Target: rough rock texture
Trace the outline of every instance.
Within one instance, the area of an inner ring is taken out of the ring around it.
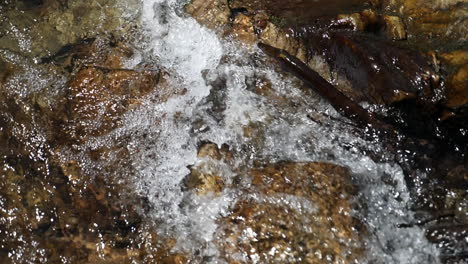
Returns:
[[[261,42],[284,50],[303,61],[352,99],[390,106],[383,119],[411,138],[400,147],[416,155],[405,169],[412,177],[417,169],[433,168],[429,178],[414,178],[422,183],[415,209],[427,216],[432,221],[421,220],[427,231],[428,238],[442,247],[442,260],[446,263],[463,263],[466,259],[466,241],[460,237],[467,234],[466,217],[468,213],[466,207],[467,170],[466,157],[468,153],[466,135],[468,127],[467,97],[468,93],[466,60],[467,10],[465,1],[378,0],[348,8],[344,5],[319,15],[308,9],[297,10],[308,5],[301,0],[286,6],[282,1],[250,1],[234,0],[228,2],[229,9],[219,10],[231,20],[224,25],[215,24],[201,14],[192,14],[200,23],[250,45]],[[282,214],[280,209],[260,203],[256,200],[247,199],[237,206],[225,232],[233,237],[228,243],[232,249],[225,254],[265,260],[265,262],[280,261],[267,254],[261,240],[253,242],[247,234],[263,235],[262,231],[251,231],[257,222],[273,224],[268,215],[278,215],[280,219],[297,219],[296,213]],[[251,123],[244,128],[244,135],[255,141],[262,141],[261,124]],[[253,92],[270,98],[268,79],[250,84]],[[190,5],[210,4],[205,1],[193,0]],[[225,0],[210,0],[212,7]],[[245,240],[237,239],[242,234]],[[235,255],[239,250],[243,250],[241,254]]]
[[[358,259],[363,252],[362,238],[365,232],[359,222],[351,216],[351,209],[349,201],[353,196],[355,189],[351,183],[348,172],[345,168],[331,164],[323,163],[296,163],[282,162],[253,169],[248,173],[252,178],[251,186],[240,200],[234,205],[230,214],[219,221],[219,230],[217,235],[219,248],[226,259],[231,263],[249,263],[253,262],[272,263],[349,263]]]
[[[55,133],[55,140],[62,142],[68,140],[81,142],[92,136],[104,135],[119,125],[120,117],[126,112],[136,107],[145,96],[156,91],[158,100],[164,101],[173,94],[173,90],[169,89],[164,80],[164,72],[157,69],[151,69],[131,70],[123,68],[123,62],[132,55],[131,49],[120,42],[112,40],[99,38],[90,40],[86,40],[66,48],[52,56],[43,58],[41,63],[54,65],[57,70],[61,70],[68,80],[63,90],[54,98],[57,102],[53,104],[46,103],[50,98],[50,94],[38,92],[32,99],[48,120],[44,121],[59,129]]]
[[[101,165],[97,174],[79,160],[64,154],[71,149],[95,136],[105,135],[118,125],[121,116],[139,105],[141,100],[151,95],[155,101],[164,101],[176,91],[165,84],[163,70],[143,65],[135,70],[125,69],[125,62],[134,52],[123,38],[106,35],[125,31],[129,34],[130,23],[122,23],[124,8],[114,1],[8,1],[0,6],[0,229],[0,263],[187,263],[187,257],[169,252],[177,241],[157,236],[153,223],[145,222],[143,215],[148,207],[148,202],[132,193],[130,179],[123,177],[115,178],[115,169],[124,168],[129,156],[128,149],[120,143],[82,153]]]
[[[289,162],[261,165],[256,161],[253,169],[244,170],[231,163],[231,157],[236,154],[230,152],[228,146],[224,145],[220,148],[215,144],[207,142],[199,147],[198,156],[200,160],[191,169],[191,173],[184,181],[186,188],[194,191],[196,195],[208,197],[216,196],[230,188],[235,189],[239,196],[236,203],[232,205],[227,215],[217,220],[218,226],[215,236],[215,242],[220,252],[220,257],[231,263],[250,263],[254,262],[267,263],[349,263],[360,258],[365,250],[363,242],[367,234],[362,224],[352,216],[352,200],[357,191],[346,168],[329,163],[311,162],[307,163]],[[235,171],[237,175],[234,180],[226,181],[226,171]]]
[[[123,37],[135,24],[127,21],[134,21],[138,12],[138,2],[134,0],[126,1],[115,1],[101,0],[91,1],[59,0],[33,1],[19,0],[17,1],[8,1],[0,6],[0,47],[17,52],[24,52],[32,57],[40,57],[55,54],[62,46],[75,43],[82,39],[93,37],[99,34],[114,34]]]
[[[231,187],[231,182],[226,180],[225,174],[226,166],[229,167],[229,165],[232,160],[232,156],[227,145],[223,145],[220,149],[216,144],[209,142],[204,142],[199,148],[197,155],[200,161],[190,168],[191,172],[184,180],[183,185],[189,190],[193,190],[198,195],[202,196],[212,194],[217,196],[226,188]]]
[[[465,106],[465,108],[468,103],[468,61],[468,50],[454,50],[454,51],[441,54],[440,56],[442,61],[447,65],[451,66],[450,73],[448,79],[448,83],[446,97],[446,105],[454,109]]]
[[[198,1],[195,3],[191,3],[187,6],[186,11],[193,16],[199,18],[199,22],[203,24],[208,24],[213,28],[218,26],[222,27],[228,23],[230,16],[230,12],[229,5],[227,1]]]
[[[180,261],[170,261],[171,258],[179,259],[184,257],[168,253],[171,243],[157,244],[162,242],[156,234],[152,225],[144,222],[139,212],[145,205],[141,199],[126,195],[129,191],[125,183],[105,176],[91,177],[82,171],[80,164],[73,160],[61,160],[56,157],[48,141],[43,136],[43,130],[34,120],[36,114],[25,108],[23,104],[17,103],[2,90],[0,100],[0,163],[2,170],[0,177],[0,263],[23,263],[27,260],[37,263],[121,263],[157,261],[169,259],[168,263],[184,263]]]
[[[338,8],[333,15],[325,16],[311,13],[309,22],[298,24],[285,21],[286,16],[275,16],[275,12],[280,11],[274,7],[285,6],[274,1],[262,1],[254,2],[236,1],[230,2],[229,7],[217,8],[224,0],[213,0],[211,1],[193,1],[187,7],[187,11],[201,23],[211,28],[216,28],[226,34],[234,36],[243,42],[251,44],[260,41],[277,48],[283,49],[302,60],[326,79],[335,83],[339,89],[355,100],[381,104],[389,104],[403,100],[417,97],[435,100],[430,90],[438,88],[439,73],[432,69],[431,61],[416,52],[401,48],[395,47],[388,41],[378,40],[374,37],[361,36],[355,32],[370,32],[376,35],[382,35],[389,40],[401,40],[407,37],[405,23],[399,16],[383,14],[371,9],[363,9],[370,6],[361,2],[360,12],[344,14],[337,11],[350,10],[345,8],[349,3],[344,3],[343,8]],[[232,17],[230,22],[220,26],[220,20],[212,19],[213,15],[193,12],[206,5],[213,7],[212,12],[218,11],[224,17]],[[309,2],[298,2],[290,5],[296,6],[296,12],[299,7],[306,9]],[[322,56],[327,59],[329,70],[322,62]],[[328,32],[337,32],[336,37],[330,37]],[[417,94],[423,85],[424,94]],[[351,34],[342,34],[343,29]],[[413,79],[407,78],[414,75]]]
[[[396,13],[403,18],[404,22],[407,26],[409,36],[422,45],[429,45],[439,49],[440,44],[461,45],[466,45],[468,33],[468,22],[466,18],[468,14],[467,4],[466,1],[456,0],[435,0],[431,1],[417,0],[399,0],[395,1],[382,1],[383,9]]]

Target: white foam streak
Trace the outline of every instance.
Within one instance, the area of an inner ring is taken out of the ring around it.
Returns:
[[[236,198],[236,190],[225,189],[220,196],[201,197],[181,189],[181,181],[189,172],[187,166],[198,164],[196,145],[202,140],[209,140],[220,145],[225,143],[244,155],[243,159],[235,161],[248,167],[250,160],[261,159],[273,162],[282,160],[303,161],[328,161],[346,166],[352,170],[361,193],[357,199],[364,199],[368,210],[357,215],[364,220],[375,235],[370,237],[368,263],[423,263],[434,258],[437,254],[424,238],[423,231],[416,227],[404,230],[396,228],[394,224],[413,219],[407,207],[409,199],[400,167],[392,164],[377,164],[361,153],[355,146],[364,146],[369,143],[352,135],[348,126],[334,122],[325,127],[310,120],[307,115],[313,112],[337,116],[335,111],[311,93],[300,89],[290,80],[282,77],[266,66],[252,66],[247,55],[255,51],[240,50],[235,44],[221,40],[212,32],[196,23],[193,19],[179,15],[182,4],[174,0],[143,0],[142,17],[150,41],[148,49],[137,55],[129,65],[137,65],[139,60],[151,61],[155,58],[170,74],[169,82],[170,86],[186,88],[187,93],[173,98],[162,104],[153,104],[149,101],[139,109],[127,114],[124,121],[127,125],[114,131],[111,137],[130,136],[128,147],[132,155],[132,164],[136,174],[136,183],[139,193],[147,197],[154,208],[151,216],[159,223],[161,233],[178,237],[178,249],[187,251],[201,250],[201,255],[216,257],[217,251],[211,240],[217,227],[215,219],[223,215]],[[256,75],[263,75],[272,82],[276,96],[285,98],[289,104],[258,95],[250,91],[246,81]],[[261,124],[263,138],[259,144],[251,142],[255,139],[244,137],[244,127],[253,123]],[[283,201],[292,206],[314,208],[302,201],[289,197]],[[395,185],[382,184],[382,175],[389,175]],[[220,175],[228,180],[235,174],[224,168]],[[228,56],[237,63],[219,63],[224,55]],[[212,110],[217,103],[225,106],[220,113]],[[203,125],[195,127],[197,122]],[[393,247],[387,250],[388,244]]]

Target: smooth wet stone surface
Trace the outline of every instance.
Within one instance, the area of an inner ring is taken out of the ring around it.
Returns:
[[[284,20],[292,22],[298,22],[305,23],[310,21],[319,16],[331,16],[339,14],[363,9],[364,7],[369,6],[368,1],[362,0],[351,0],[347,1],[339,0],[332,0],[326,1],[320,0],[316,1],[298,0],[288,0],[284,1],[272,0],[258,0],[254,1],[242,0],[235,0],[230,2],[230,7],[233,9],[245,9],[250,12],[254,12],[262,10],[266,10],[269,14],[279,20]]]

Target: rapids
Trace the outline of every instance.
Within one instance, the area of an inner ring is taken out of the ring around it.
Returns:
[[[201,251],[201,255],[210,256],[213,263],[218,262],[216,248],[211,242],[216,225],[215,220],[227,210],[236,200],[236,190],[226,190],[220,197],[213,199],[202,199],[186,193],[178,187],[185,175],[189,173],[187,167],[197,163],[196,148],[199,142],[210,141],[220,145],[227,144],[240,154],[236,162],[241,166],[251,167],[254,160],[267,160],[271,162],[284,160],[301,161],[327,161],[351,168],[355,182],[360,188],[356,203],[363,203],[355,214],[364,221],[371,232],[367,245],[369,249],[366,263],[435,263],[438,250],[426,241],[423,230],[417,227],[403,229],[395,227],[399,223],[412,222],[413,216],[409,208],[411,201],[404,183],[401,169],[393,163],[375,163],[361,152],[359,148],[380,148],[379,142],[366,142],[354,135],[351,128],[339,122],[330,121],[325,125],[314,123],[307,115],[329,115],[338,117],[337,113],[316,95],[304,89],[290,77],[276,73],[259,49],[244,46],[233,40],[220,38],[213,32],[198,25],[196,21],[182,12],[184,2],[172,0],[144,0],[142,17],[147,41],[142,47],[141,53],[128,62],[129,66],[154,60],[172,73],[170,80],[171,85],[187,88],[187,94],[171,99],[163,105],[153,105],[149,102],[139,109],[127,115],[123,127],[114,132],[110,137],[131,136],[130,145],[133,151],[132,162],[135,171],[135,184],[140,194],[148,197],[155,209],[149,217],[162,224],[159,231],[164,234],[176,234],[179,249],[191,252]],[[258,95],[249,90],[248,79],[255,75],[265,76],[272,81],[274,93],[290,103],[278,105],[275,101]],[[243,135],[242,127],[251,123],[264,124],[264,136],[261,143],[254,143]],[[225,89],[211,86],[220,78],[226,81]],[[232,181],[233,172],[224,170],[224,178]],[[220,114],[213,110],[221,103],[224,110]],[[141,130],[148,134],[151,140],[140,138]],[[393,185],[381,183],[383,178],[389,178]],[[154,127],[153,122],[161,117],[160,125]]]
[[[186,1],[170,0],[142,0],[140,15],[143,29],[137,33],[135,54],[125,62],[125,68],[132,69],[144,64],[167,70],[167,85],[185,91],[162,102],[156,102],[157,93],[148,97],[136,108],[124,114],[120,126],[105,135],[93,137],[72,150],[63,147],[57,154],[63,161],[78,160],[87,174],[98,175],[103,165],[89,156],[89,151],[112,146],[118,142],[126,145],[130,159],[111,175],[129,181],[138,196],[145,197],[152,208],[143,217],[156,224],[158,235],[177,239],[173,250],[200,257],[204,263],[224,263],[214,241],[219,219],[229,213],[230,207],[237,202],[241,191],[235,188],[225,188],[219,196],[200,196],[181,187],[184,179],[190,172],[189,168],[203,162],[196,154],[201,142],[212,142],[220,146],[227,144],[234,155],[235,168],[251,169],[256,161],[268,162],[291,161],[299,162],[324,161],[344,166],[350,169],[353,181],[358,187],[358,193],[351,202],[354,206],[353,215],[364,223],[368,231],[365,242],[366,254],[360,263],[437,263],[439,252],[436,246],[428,242],[421,227],[415,226],[399,229],[398,224],[414,222],[414,214],[410,209],[412,201],[404,182],[402,169],[393,162],[376,163],[363,153],[365,149],[378,149],[383,156],[387,155],[378,140],[366,141],[358,136],[355,128],[342,118],[330,105],[291,76],[277,72],[266,56],[256,47],[248,46],[230,38],[223,38],[201,25],[182,11]],[[48,78],[31,70],[27,75],[18,78],[30,78],[28,85],[17,86],[18,91],[11,91],[25,96],[30,93],[44,88]],[[286,204],[300,212],[314,210],[314,206],[292,195],[268,203]],[[271,93],[265,97],[252,91],[252,80],[259,76],[271,82]],[[213,166],[219,171],[223,180],[228,183],[235,182],[239,172],[224,164],[214,162]],[[239,256],[240,261],[259,263],[256,256]],[[259,134],[252,137],[246,135],[246,128],[254,126]],[[22,252],[12,259],[22,263]],[[65,81],[59,78],[54,85],[64,85]],[[18,38],[24,38],[23,32],[16,32]],[[26,37],[21,48],[27,49]],[[119,157],[110,155],[110,161]],[[324,63],[317,57],[317,64]]]

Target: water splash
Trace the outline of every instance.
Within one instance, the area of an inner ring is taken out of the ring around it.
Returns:
[[[188,92],[161,105],[148,105],[127,115],[128,125],[113,133],[133,135],[130,145],[133,155],[133,163],[138,179],[137,185],[140,193],[148,197],[155,208],[152,217],[161,223],[161,233],[178,233],[180,249],[192,251],[200,248],[203,241],[206,251],[200,254],[210,256],[216,255],[216,248],[209,244],[216,226],[215,219],[226,212],[236,199],[236,190],[227,190],[218,198],[202,198],[185,193],[180,187],[181,180],[190,172],[186,167],[197,163],[196,146],[200,141],[209,140],[219,145],[226,143],[236,151],[243,154],[244,159],[236,161],[250,167],[252,160],[266,160],[272,162],[283,160],[302,161],[327,161],[349,167],[360,190],[357,200],[366,205],[367,209],[356,213],[367,225],[372,234],[368,241],[369,253],[366,261],[370,263],[434,263],[438,253],[426,240],[419,226],[400,230],[395,224],[413,220],[409,208],[410,198],[404,183],[401,169],[396,165],[389,163],[376,163],[361,153],[360,148],[366,148],[369,143],[373,148],[381,148],[380,144],[366,142],[354,135],[351,128],[341,122],[329,122],[325,126],[309,119],[310,114],[327,115],[338,117],[337,113],[319,98],[299,86],[295,81],[276,74],[253,49],[241,49],[231,41],[219,39],[215,33],[200,26],[191,18],[182,15],[183,1],[145,0],[143,4],[143,21],[150,40],[147,48],[138,58],[142,60],[152,57],[173,74],[170,80],[171,85],[186,87]],[[275,95],[284,98],[287,103],[252,93],[248,80],[254,76],[263,76],[271,81]],[[253,144],[252,138],[246,137],[243,129],[251,123],[262,124],[262,143]],[[143,131],[151,136],[142,142],[138,136]],[[389,177],[394,184],[385,184],[381,181],[385,177]],[[226,172],[224,177],[231,177],[234,172]],[[157,119],[158,127],[151,127]],[[229,59],[222,61],[223,56]]]
[[[227,188],[217,196],[199,196],[180,187],[183,180],[190,171],[188,166],[197,166],[207,161],[197,157],[197,147],[200,142],[207,141],[229,145],[235,153],[239,153],[231,167],[215,163],[220,176],[227,182],[233,181],[237,173],[232,167],[251,167],[255,160],[274,162],[285,160],[296,161],[326,161],[349,167],[360,190],[354,202],[363,206],[354,213],[367,225],[370,235],[367,243],[368,253],[363,263],[436,263],[438,251],[425,240],[423,230],[418,227],[399,229],[395,224],[412,222],[413,216],[408,208],[411,201],[404,183],[401,169],[393,163],[375,163],[360,150],[367,148],[381,148],[378,142],[366,142],[355,135],[352,130],[328,104],[308,90],[304,90],[297,81],[277,73],[268,65],[258,50],[243,47],[233,41],[220,39],[215,33],[201,26],[193,19],[185,15],[182,10],[185,2],[173,0],[142,0],[142,19],[146,41],[141,44],[143,48],[126,64],[128,68],[136,67],[139,63],[154,63],[168,71],[168,86],[187,91],[164,102],[154,103],[153,98],[148,98],[141,107],[129,112],[123,117],[122,126],[105,136],[93,138],[70,153],[65,150],[58,154],[65,160],[79,160],[88,174],[99,173],[101,166],[89,158],[86,150],[113,145],[115,141],[125,145],[130,154],[129,166],[113,173],[123,178],[132,178],[138,194],[147,198],[152,207],[148,217],[157,223],[160,234],[177,238],[177,249],[205,257],[210,257],[212,262],[221,262],[218,251],[212,240],[217,227],[216,220],[227,214],[229,207],[237,201],[239,190]],[[313,211],[315,206],[293,196],[264,198],[269,203],[291,206],[299,210]],[[18,84],[14,85],[15,93],[25,97],[33,91],[26,85],[20,85],[23,79],[39,83],[45,79],[32,70],[16,77]],[[271,83],[271,95],[263,96],[255,92],[251,81],[259,76]],[[248,136],[245,129],[253,129],[254,136]],[[45,84],[32,86],[40,90],[44,88]],[[311,115],[326,121],[317,122]],[[330,120],[330,116],[339,121]]]

